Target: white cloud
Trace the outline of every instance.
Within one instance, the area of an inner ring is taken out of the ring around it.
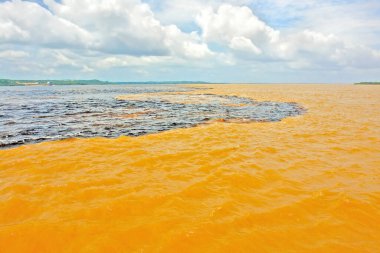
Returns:
[[[230,42],[229,47],[232,49],[245,52],[251,52],[255,54],[261,54],[262,52],[258,47],[253,44],[251,40],[245,37],[240,36],[238,37],[233,37],[231,41]]]
[[[378,38],[380,31],[380,20],[379,16],[380,6],[380,1],[376,0],[360,0],[344,1],[328,0],[324,1],[316,0],[299,1],[293,0],[254,0],[252,6],[253,10],[257,10],[257,14],[265,20],[279,28],[290,30],[294,32],[307,29],[326,34],[333,34],[345,40],[370,46],[375,45],[380,46]]]
[[[197,16],[201,12],[206,9],[211,8],[215,9],[216,8],[223,4],[229,4],[239,6],[247,5],[254,0],[193,0],[190,2],[187,0],[162,0],[158,1],[154,0],[146,0],[144,1],[156,7],[155,13],[157,18],[161,21],[166,24],[173,24],[173,23],[181,25],[194,22]]]
[[[95,2],[87,0],[82,1],[66,0],[59,4],[52,0],[47,0],[46,3],[53,11],[56,15],[76,24],[88,31],[93,35],[94,39],[89,48],[107,53],[116,54],[123,54],[139,56],[153,56],[176,55],[183,57],[196,58],[201,58],[212,54],[205,43],[201,43],[199,36],[195,34],[189,34],[183,33],[175,24],[164,26],[156,19],[149,5],[136,0],[102,0]]]
[[[352,67],[359,68],[366,68],[370,67],[375,68],[380,67],[380,51],[374,50],[362,45],[352,44],[333,34],[324,34],[309,30],[304,30],[304,31],[292,34],[283,39],[277,48],[277,53],[279,57],[289,62],[289,66],[300,69],[305,68],[317,67],[318,68],[348,68]]]
[[[277,42],[279,37],[279,31],[277,31],[267,25],[252,13],[252,10],[244,6],[234,6],[226,4],[222,4],[215,12],[212,8],[202,11],[197,17],[197,22],[202,30],[202,36],[206,41],[229,44],[235,38],[243,37],[247,39],[251,40],[252,44],[259,46]]]
[[[197,17],[197,21],[202,30],[202,36],[206,42],[218,43],[232,49],[237,59],[259,62],[278,61],[290,67],[299,69],[320,68],[331,69],[352,67],[361,68],[368,68],[369,65],[380,67],[379,51],[374,50],[362,45],[355,45],[332,33],[327,34],[307,29],[299,31],[287,30],[282,33],[268,25],[257,17],[248,7],[225,4],[214,10],[210,8],[201,12]],[[289,4],[283,2],[280,6]],[[362,59],[368,59],[367,62]]]
[[[102,68],[125,67],[141,67],[148,66],[152,64],[160,64],[173,60],[173,58],[169,56],[164,57],[152,56],[145,56],[141,57],[131,56],[111,56],[98,60],[95,64],[98,68]]]
[[[53,75],[63,74],[94,75],[98,73],[112,76],[124,69],[127,74],[144,73],[147,78],[153,73],[184,73],[191,70],[191,78],[195,73],[204,74],[203,68],[215,69],[215,74],[219,69],[222,75],[240,76],[230,73],[246,66],[265,73],[274,66],[283,71],[308,71],[318,69],[340,71],[372,69],[380,69],[380,43],[378,39],[380,32],[380,20],[372,9],[380,11],[380,3],[374,0],[346,2],[342,1],[248,0],[195,0],[190,2],[185,0],[96,0],[44,0],[49,9],[30,1],[11,0],[0,2],[0,73],[34,72]],[[26,58],[34,60],[27,63]],[[228,67],[232,71],[224,71]],[[166,79],[172,79],[169,75]]]
[[[4,51],[0,51],[0,58],[12,59],[16,59],[28,57],[30,54],[28,52],[16,50],[6,50]]]
[[[30,37],[28,32],[22,29],[10,21],[4,18],[5,16],[6,15],[1,15],[0,18],[0,31],[1,31],[0,35],[0,39],[4,42],[20,41],[24,41],[28,39]],[[0,14],[3,14],[2,13],[1,8],[0,10]]]
[[[86,41],[91,40],[91,35],[76,25],[66,20],[55,16],[39,5],[35,3],[18,0],[8,1],[0,4],[0,41],[3,43],[24,43],[29,45],[34,44],[51,47],[84,46]]]
[[[207,44],[203,43],[197,33],[193,33],[187,34],[182,32],[174,25],[169,26],[165,27],[166,37],[164,42],[165,46],[171,50],[174,55],[190,58],[197,59],[208,57],[214,55],[208,48]]]
[[[96,50],[113,54],[146,55],[164,55],[170,53],[164,43],[165,37],[165,28],[154,18],[153,14],[148,5],[134,0],[117,1],[113,0],[101,0],[96,2],[88,0],[79,1],[65,0],[60,4],[52,0],[46,0],[45,2],[56,16],[64,19],[76,24],[91,34],[92,38],[87,44],[90,49]]]
[[[34,44],[42,47],[57,48],[68,48],[86,50],[92,50],[112,54],[123,54],[140,56],[147,55],[168,55],[173,54],[185,57],[201,58],[212,54],[206,44],[202,43],[196,34],[185,34],[174,25],[164,26],[155,18],[149,6],[137,0],[101,0],[96,2],[88,0],[79,1],[65,0],[60,3],[50,0],[45,1],[50,11],[35,3],[18,0],[9,1],[0,4],[0,43],[18,43],[30,45]]]
[[[86,73],[91,73],[96,71],[94,69],[89,67],[86,65],[84,65],[81,70],[81,72]]]
[[[282,38],[276,49],[275,53],[282,59],[292,59],[303,58],[307,57],[313,59],[320,57],[328,58],[338,50],[343,49],[345,45],[341,39],[332,34],[327,35],[313,31],[309,30],[305,30],[300,32],[288,34]]]

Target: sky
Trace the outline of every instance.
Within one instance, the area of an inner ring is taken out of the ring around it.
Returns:
[[[256,83],[348,83],[362,81],[380,81],[380,0],[187,0],[6,0],[0,0],[0,78],[23,79],[96,79],[114,81],[162,81],[177,80],[219,82]]]

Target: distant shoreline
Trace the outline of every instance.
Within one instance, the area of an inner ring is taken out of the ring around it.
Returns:
[[[95,79],[87,80],[63,80],[24,80],[4,79],[0,79],[0,87],[3,86],[46,86],[81,85],[143,85],[152,85],[181,84],[185,85],[200,84],[249,84],[256,85],[269,84],[267,85],[276,84],[282,84],[286,85],[291,84],[303,84],[307,85],[318,84],[326,84],[324,85],[333,84],[360,85],[380,85],[380,82],[369,82],[347,83],[276,83],[254,82],[241,82],[243,83],[235,82],[216,82],[194,81],[135,81],[137,82],[129,81],[122,82],[118,81],[114,82],[110,81],[104,81]]]
[[[380,82],[358,82],[360,83],[355,83],[355,85],[380,85]]]
[[[102,85],[125,84],[210,84],[209,82],[199,81],[157,81],[135,82],[114,82],[98,80],[94,79],[95,80],[20,80],[4,79],[0,79],[0,86],[40,86],[63,85]]]

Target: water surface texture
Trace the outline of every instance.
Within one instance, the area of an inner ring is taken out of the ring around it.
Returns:
[[[191,92],[244,96],[261,101],[295,101],[309,110],[300,117],[289,117],[277,122],[256,122],[241,124],[218,122],[135,137],[124,136],[117,138],[74,138],[0,150],[0,253],[11,253],[137,253],[141,252],[208,253],[256,252],[261,253],[379,253],[380,231],[380,114],[375,108],[380,108],[380,86],[328,85],[269,85],[221,86]]]
[[[249,98],[233,96],[206,94],[187,94],[182,92],[195,90],[172,85],[164,86],[149,86],[113,85],[111,86],[50,86],[28,87],[0,87],[0,147],[8,147],[21,144],[76,137],[117,137],[122,135],[131,136],[136,136],[178,128],[190,127],[218,119],[229,121],[235,120],[246,121],[279,121],[285,117],[298,115],[303,112],[302,108],[295,103],[273,102],[257,102]]]

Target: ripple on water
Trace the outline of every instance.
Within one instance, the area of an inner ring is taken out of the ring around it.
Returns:
[[[84,87],[42,87],[24,89],[20,88],[12,92],[3,92],[0,96],[3,116],[0,120],[0,147],[6,147],[28,143],[77,137],[117,137],[122,135],[131,136],[138,136],[172,129],[192,127],[202,123],[212,122],[216,120],[223,121],[243,122],[258,121],[279,121],[286,117],[299,115],[304,111],[300,106],[294,103],[276,102],[258,102],[248,98],[207,94],[187,94],[183,92],[192,90],[173,86],[165,87],[125,87],[113,86],[107,87]]]
[[[76,138],[4,150],[0,150],[0,249],[6,253],[27,252],[53,253],[70,252],[313,252],[379,252],[380,230],[380,145],[380,119],[377,109],[380,105],[380,87],[313,85],[291,87],[272,85],[259,86],[253,85],[240,87],[222,85],[212,91],[220,95],[240,94],[265,101],[296,101],[308,107],[308,113],[302,117],[272,123],[242,124],[210,124],[199,127],[142,136],[138,138],[127,137],[113,138]],[[133,105],[125,112],[97,112],[96,118],[124,116],[134,112],[133,119],[144,118],[154,112],[153,108],[141,114]],[[249,107],[241,101],[225,101],[223,96],[218,98],[235,108]],[[182,97],[176,95],[166,97],[167,106]],[[109,101],[113,101],[116,95],[129,93],[125,91],[111,94]],[[127,103],[139,104],[135,100],[146,95],[140,94]],[[198,100],[209,99],[215,101],[218,97],[204,96]],[[154,122],[166,122],[166,118],[154,118]],[[141,99],[147,103],[157,98],[152,97]],[[75,132],[76,128],[68,124],[68,131]],[[81,121],[81,114],[70,120]],[[94,125],[103,124],[99,119]]]

